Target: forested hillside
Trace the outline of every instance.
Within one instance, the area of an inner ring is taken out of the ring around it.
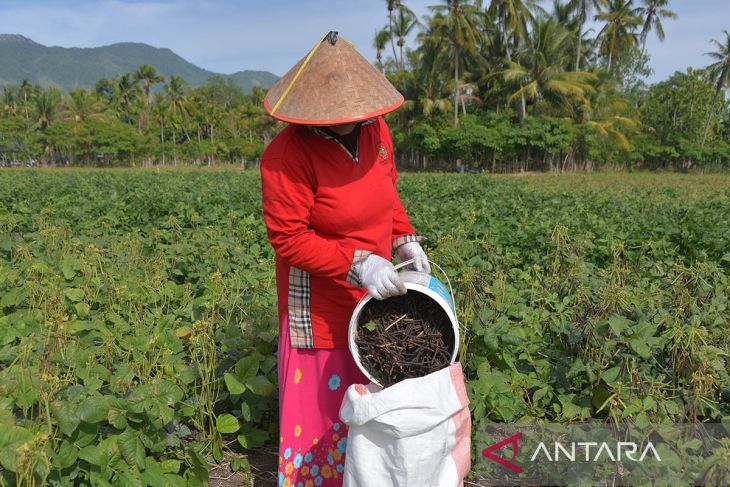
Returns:
[[[0,34],[0,86],[19,85],[25,80],[45,88],[56,87],[66,90],[77,88],[93,88],[101,77],[112,78],[137,69],[140,64],[153,64],[161,75],[168,77],[174,75],[180,76],[194,87],[203,85],[214,73],[194,65],[167,48],[157,48],[141,43],[127,42],[92,48],[81,48],[47,47],[20,35]],[[255,86],[271,86],[278,77],[270,72],[245,70],[229,75],[220,75],[232,80],[245,91],[250,91]]]

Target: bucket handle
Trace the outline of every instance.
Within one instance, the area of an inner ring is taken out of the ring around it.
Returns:
[[[456,304],[452,286],[449,278],[441,266],[434,262],[429,259],[427,259],[429,263],[434,265],[442,274],[446,280],[448,285],[451,296],[451,298],[454,308],[454,316],[457,326],[459,326],[459,322],[456,311]],[[394,266],[394,268],[396,271],[412,263],[417,259],[413,258],[400,263]]]

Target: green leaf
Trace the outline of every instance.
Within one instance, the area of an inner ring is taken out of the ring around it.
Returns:
[[[244,393],[246,388],[245,385],[240,382],[234,375],[229,373],[224,373],[224,380],[227,388],[230,393],[234,395],[239,395]]]
[[[548,392],[550,391],[550,387],[544,387],[542,388],[537,390],[533,395],[533,400],[532,398],[533,403],[536,403],[545,397]]]
[[[185,475],[188,482],[188,485],[193,487],[207,485],[209,478],[209,472],[208,463],[201,452],[193,448],[188,448],[186,452],[188,456],[187,463],[189,468],[186,470]]]
[[[118,430],[124,430],[127,426],[126,411],[120,409],[114,408],[110,408],[107,415],[107,421]]]
[[[244,380],[256,376],[259,370],[260,362],[258,357],[251,355],[243,358],[238,361],[235,366],[236,378],[240,380]]]
[[[246,472],[250,472],[251,468],[250,462],[247,458],[243,457],[233,456],[230,460],[230,467],[233,472],[238,472],[236,471],[242,470]]]
[[[620,315],[613,314],[608,321],[610,327],[616,335],[620,335],[632,325],[634,322]]]
[[[0,427],[0,466],[14,473],[17,459],[17,449],[27,442],[32,440],[34,435],[29,431],[24,428],[16,426]]]
[[[633,338],[629,341],[629,345],[632,350],[641,357],[645,359],[650,358],[652,354],[651,349],[647,343],[646,338],[637,337],[639,338]]]
[[[244,421],[249,422],[251,421],[252,417],[251,413],[251,409],[248,403],[246,402],[242,402],[241,405],[241,411]]]
[[[267,432],[260,430],[252,428],[248,428],[245,432],[239,434],[237,438],[239,442],[244,448],[249,449],[255,448],[263,445],[267,441],[269,436]]]
[[[147,457],[146,460],[145,470],[141,478],[144,479],[149,487],[165,487],[167,484],[165,480],[164,472],[160,464],[152,457]]]
[[[192,328],[185,326],[184,327],[180,327],[175,330],[175,334],[178,338],[182,339],[186,339],[190,337],[193,333],[193,332]]]
[[[218,431],[223,434],[229,434],[234,433],[238,431],[240,426],[237,417],[227,413],[222,415],[217,416],[216,421]]]
[[[78,457],[79,449],[69,441],[63,440],[54,454],[53,466],[58,469],[63,469],[69,467],[75,463]]]
[[[644,398],[643,403],[644,408],[648,410],[653,410],[656,406],[656,402],[653,397],[649,396],[648,396]]]
[[[580,357],[576,357],[578,358],[574,359],[569,370],[567,371],[566,376],[567,378],[571,379],[583,373],[585,373],[586,369],[585,363],[583,361]]]
[[[81,449],[78,453],[78,458],[87,462],[92,465],[97,466],[102,466],[106,457],[101,450],[97,445],[90,445]]]
[[[222,438],[220,433],[216,432],[213,439],[212,446],[212,452],[213,458],[216,462],[220,463],[223,458],[223,447]]]
[[[20,288],[13,288],[3,293],[2,299],[0,299],[0,306],[8,307],[20,305],[26,296]]]
[[[640,428],[644,428],[649,426],[650,422],[649,416],[646,413],[642,412],[636,416],[635,422],[636,426]]]
[[[641,410],[637,404],[629,404],[626,408],[621,411],[621,419],[625,419],[630,417],[635,414],[639,413]]]
[[[125,460],[130,466],[134,466],[140,470],[145,470],[145,449],[139,437],[139,433],[131,428],[127,428],[117,439],[117,444],[121,454]]]
[[[65,435],[70,436],[78,426],[80,422],[79,418],[72,409],[74,406],[64,402],[59,401],[55,401],[50,404],[50,410],[59,428]]]
[[[275,356],[268,355],[263,361],[260,365],[260,371],[265,374],[267,374],[274,369],[277,365],[277,360]]]
[[[171,459],[167,459],[161,462],[161,467],[164,473],[168,473],[175,474],[180,471],[181,464],[180,460]]]
[[[142,479],[142,475],[140,471],[136,469],[132,468],[127,470],[121,471],[117,473],[117,482],[114,483],[120,487],[144,487],[145,484]]]
[[[186,405],[179,408],[179,412],[181,416],[186,417],[191,417],[195,415],[195,408],[189,405]]]
[[[80,424],[70,437],[76,446],[83,447],[89,445],[97,441],[98,434],[100,429],[99,424],[81,423]]]
[[[90,307],[87,303],[81,302],[77,302],[74,306],[77,316],[82,319],[86,318],[89,314],[91,308]]]
[[[80,403],[77,407],[76,413],[81,420],[90,423],[98,423],[106,419],[109,409],[109,397],[88,397]]]
[[[608,385],[612,386],[618,378],[621,368],[621,366],[617,366],[608,369],[602,373],[601,377]]]
[[[683,446],[684,449],[690,449],[694,450],[699,449],[703,445],[702,441],[698,438],[694,438],[694,439],[687,441]]]
[[[371,320],[372,321],[369,321],[363,325],[362,326],[369,331],[374,332],[377,326],[375,322]]]
[[[568,420],[578,418],[581,414],[581,407],[573,402],[573,394],[569,395],[560,395],[558,398],[562,408],[562,418]]]
[[[601,384],[596,385],[593,389],[591,400],[593,406],[597,409],[602,407],[611,395],[611,391]]]
[[[271,395],[274,391],[274,387],[272,383],[264,376],[259,375],[251,378],[246,381],[246,387],[250,389],[254,394],[267,397]]]
[[[112,476],[114,472],[110,468],[106,467],[103,467],[99,469],[94,469],[89,472],[90,482],[92,486],[97,487],[112,487],[112,484],[108,481]]]
[[[169,406],[173,406],[177,402],[181,401],[184,396],[184,391],[174,383],[166,379],[155,384],[155,389],[157,400]]]
[[[181,388],[171,381],[165,380],[161,380],[139,386],[133,392],[132,397],[139,403],[149,403],[146,401],[155,401],[165,405],[172,406],[183,398],[184,392]]]
[[[79,302],[83,300],[85,296],[84,290],[79,288],[68,288],[64,290],[64,294],[67,298],[73,302]]]
[[[12,411],[4,410],[0,409],[0,428],[4,426],[11,426],[15,425],[15,416]]]
[[[166,481],[170,486],[175,487],[187,487],[192,484],[189,484],[182,476],[167,473],[166,472],[164,476]]]
[[[67,256],[62,259],[61,268],[63,275],[66,280],[71,280],[81,268],[79,261],[77,259]]]

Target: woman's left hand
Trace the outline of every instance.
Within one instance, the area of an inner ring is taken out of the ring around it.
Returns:
[[[431,271],[427,256],[421,246],[418,242],[409,242],[396,247],[396,254],[400,262],[404,262],[408,260],[415,259],[413,263],[408,267],[412,267],[416,271],[421,272],[430,273]]]

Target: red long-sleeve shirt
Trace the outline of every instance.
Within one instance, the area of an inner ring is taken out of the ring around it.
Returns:
[[[418,240],[396,190],[397,178],[389,129],[381,117],[362,123],[357,152],[353,157],[338,141],[315,128],[290,124],[268,145],[261,159],[263,213],[269,240],[276,253],[276,272],[279,320],[288,315],[292,347],[319,348],[347,348],[347,329],[352,312],[365,291],[361,286],[353,265],[373,253],[390,260],[392,249],[406,242]]]

